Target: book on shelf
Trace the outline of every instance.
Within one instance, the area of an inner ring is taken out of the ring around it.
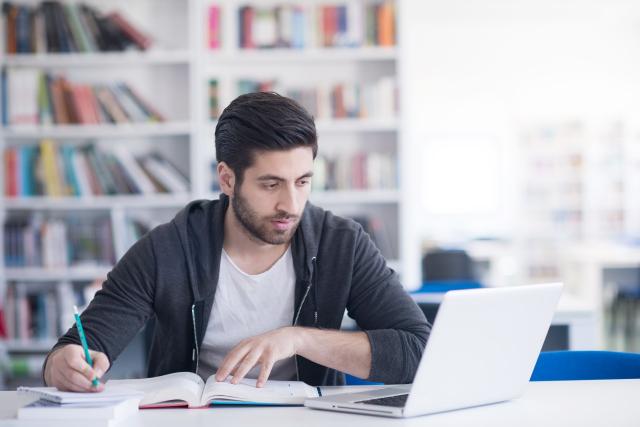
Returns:
[[[314,175],[312,181],[312,189],[318,191],[341,190],[391,190],[396,189],[398,184],[397,175],[396,159],[394,155],[384,153],[359,151],[352,153],[341,153],[337,155],[331,156],[321,154],[317,156],[314,165]]]
[[[0,72],[0,92],[3,96],[0,96],[0,107],[2,116],[1,121],[2,126],[7,126],[9,122],[7,108],[8,106],[6,92],[7,94],[7,72],[5,67],[1,67]]]
[[[396,42],[396,31],[395,2],[387,0],[379,2],[361,2],[349,1],[344,4],[311,4],[307,5],[245,6],[238,8],[238,46],[243,49],[291,48],[297,49],[308,48],[356,47],[369,46],[394,46]],[[209,21],[210,29],[215,20],[211,16]]]
[[[0,339],[7,339],[8,335],[7,324],[6,325],[5,314],[5,309],[2,303],[0,303]]]
[[[89,145],[83,146],[73,145],[60,145],[49,139],[45,139],[38,145],[26,145],[12,146],[5,149],[4,157],[5,173],[5,196],[10,197],[26,197],[41,196],[60,197],[65,196],[82,197],[102,195],[125,195],[171,193],[186,193],[189,189],[188,179],[174,164],[165,157],[156,152],[151,152],[135,155],[121,145]]]
[[[210,79],[208,85],[209,93],[209,120],[213,121],[218,119],[220,114],[219,90],[218,79]]]
[[[89,216],[67,215],[64,219],[46,218],[39,212],[28,216],[9,216],[4,225],[4,262],[7,267],[65,268],[72,266],[109,266],[115,262],[114,247],[110,217],[106,216]]]
[[[44,1],[38,4],[32,5],[15,2],[3,2],[3,11],[5,26],[5,52],[9,54],[26,54],[122,51],[132,49],[147,50],[153,43],[151,37],[134,25],[121,13],[116,11],[106,14],[99,11],[94,7],[84,3],[49,1]]]
[[[305,107],[315,119],[343,119],[352,118],[363,119],[367,118],[392,119],[397,116],[398,107],[396,79],[392,77],[383,77],[373,82],[343,83],[302,86],[295,86],[285,85],[274,79],[270,80],[241,79],[237,81],[237,94],[264,91],[274,91],[293,99]],[[219,105],[218,90],[210,91],[210,105]]]
[[[207,45],[209,49],[214,50],[221,48],[221,37],[222,31],[221,24],[222,20],[221,11],[221,6],[214,4],[209,6],[208,11],[208,23],[207,27],[208,31],[207,36]]]
[[[137,390],[143,392],[144,396],[139,404],[141,408],[184,406],[191,408],[196,408],[219,404],[289,405],[303,405],[305,399],[320,396],[319,387],[310,386],[300,381],[267,381],[263,387],[257,388],[255,379],[244,379],[239,383],[234,385],[229,382],[218,382],[212,374],[205,382],[200,376],[190,372],[179,372],[156,377],[143,379],[121,380],[109,380],[105,385],[105,390],[117,390],[121,388]]]
[[[63,76],[43,72],[37,69],[27,68],[8,68],[3,80],[7,90],[3,90],[2,95],[5,115],[4,120],[5,125],[70,124],[135,123],[161,122],[166,120],[164,116],[128,84],[120,81],[106,84],[94,84],[72,83]]]
[[[221,189],[217,170],[218,164],[217,160],[212,160],[210,164],[211,170],[211,179],[209,187],[209,190],[213,193],[219,193]]]

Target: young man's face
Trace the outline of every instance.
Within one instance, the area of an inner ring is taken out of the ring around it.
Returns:
[[[290,150],[282,151],[265,151],[256,153],[253,165],[244,171],[244,178],[240,186],[235,184],[231,204],[234,212],[239,221],[254,238],[266,243],[276,245],[286,243],[290,241],[297,228],[310,192],[313,167],[313,156],[312,149],[307,147],[299,147]]]

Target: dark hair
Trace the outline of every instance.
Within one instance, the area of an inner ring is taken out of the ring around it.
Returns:
[[[216,125],[215,136],[216,158],[218,162],[224,162],[234,171],[238,185],[242,182],[244,171],[253,164],[255,153],[259,151],[287,150],[302,146],[312,147],[314,160],[317,153],[317,135],[313,117],[296,101],[273,92],[256,92],[239,96],[225,108]]]

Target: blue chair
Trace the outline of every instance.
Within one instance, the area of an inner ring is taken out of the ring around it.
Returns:
[[[345,385],[383,385],[383,383],[377,382],[373,382],[361,379],[356,377],[349,374],[345,374]]]
[[[608,351],[554,351],[550,352],[541,352],[532,374],[531,381],[591,380],[640,378],[640,354]]]

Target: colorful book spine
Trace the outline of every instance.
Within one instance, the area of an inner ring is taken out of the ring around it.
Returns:
[[[221,9],[219,5],[210,5],[208,12],[208,47],[213,50],[219,49],[221,46]]]

